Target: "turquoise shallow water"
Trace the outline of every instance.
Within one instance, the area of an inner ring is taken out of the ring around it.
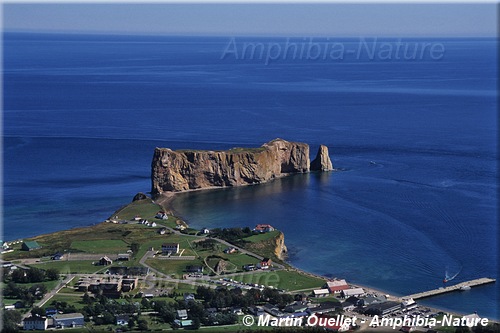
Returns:
[[[313,155],[320,144],[329,145],[334,165],[342,171],[325,174],[298,175],[258,186],[182,194],[174,202],[175,207],[194,227],[245,226],[269,222],[285,232],[291,263],[303,269],[329,276],[337,276],[402,295],[440,286],[446,272],[460,272],[455,282],[486,276],[498,277],[497,152],[496,45],[493,40],[442,40],[447,54],[441,61],[375,61],[360,59],[341,62],[301,61],[280,61],[267,66],[259,61],[237,61],[219,57],[227,38],[191,38],[39,35],[9,34],[5,36],[5,63],[3,151],[4,163],[3,239],[12,239],[100,222],[140,191],[150,191],[150,165],[154,147],[210,149],[256,146],[277,137],[310,143]],[[498,286],[492,285],[426,300],[431,305],[498,318]]]

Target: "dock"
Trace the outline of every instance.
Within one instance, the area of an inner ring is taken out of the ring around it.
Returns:
[[[444,287],[437,289],[417,293],[403,297],[401,298],[413,298],[414,300],[419,299],[425,298],[437,295],[460,290],[464,287],[474,287],[487,284],[494,283],[496,282],[496,279],[488,278],[481,278],[472,280],[460,283],[455,285]]]

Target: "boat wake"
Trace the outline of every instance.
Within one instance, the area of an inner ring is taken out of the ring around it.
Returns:
[[[453,275],[450,275],[448,268],[445,271],[445,277],[443,281],[445,283],[451,281],[457,277],[460,273],[461,272],[463,267],[461,266],[457,273]]]

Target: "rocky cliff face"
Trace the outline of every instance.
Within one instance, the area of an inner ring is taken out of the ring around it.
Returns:
[[[318,151],[316,158],[312,161],[310,167],[312,172],[313,171],[331,171],[333,170],[333,166],[329,156],[328,147],[321,145]]]
[[[281,231],[278,236],[275,239],[275,248],[274,252],[277,258],[279,258],[281,260],[285,260],[288,252],[284,240],[284,235]]]
[[[152,164],[152,193],[154,197],[166,192],[173,192],[197,189],[246,185],[262,183],[288,174],[310,172],[309,147],[306,143],[289,142],[281,139],[276,139],[258,148],[237,148],[226,151],[176,151],[166,148],[155,148]]]

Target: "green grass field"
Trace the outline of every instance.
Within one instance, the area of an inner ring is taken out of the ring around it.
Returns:
[[[241,275],[231,278],[245,283],[249,283],[267,286],[272,286],[276,288],[291,291],[307,289],[314,289],[319,288],[323,285],[325,281],[321,279],[301,274],[297,272],[280,270],[281,271],[268,271],[266,272],[260,271],[250,274]]]
[[[129,249],[127,243],[120,239],[109,239],[107,240],[96,240],[74,241],[71,244],[71,248],[77,250],[88,253],[108,253],[112,254],[125,253]]]
[[[191,265],[197,265],[204,266],[202,261],[198,259],[188,261],[186,260],[175,260],[153,259],[149,259],[145,262],[153,268],[156,269],[164,274],[171,275],[175,275],[176,278],[181,278],[183,274],[187,274],[185,271],[186,266]]]
[[[54,261],[43,263],[30,265],[33,267],[44,269],[53,268],[58,269],[61,274],[78,273],[94,273],[104,268],[102,266],[98,266],[92,265],[93,261],[88,260],[76,261],[68,261],[62,260],[60,261]]]
[[[279,235],[280,231],[276,230],[273,231],[259,234],[244,238],[245,241],[248,241],[254,243],[272,239]]]
[[[73,305],[78,309],[82,309],[85,305],[82,300],[82,297],[78,294],[74,294],[76,295],[72,296],[65,294],[64,295],[60,294],[56,294],[48,301],[44,307],[44,308],[49,307],[51,307],[51,303],[55,301],[63,302],[67,302],[69,305]]]
[[[162,207],[154,203],[149,199],[134,201],[115,212],[112,217],[118,216],[118,220],[128,220],[128,221],[132,220],[135,216],[139,216],[144,219],[153,220],[157,221],[154,217],[158,211],[163,210]]]

